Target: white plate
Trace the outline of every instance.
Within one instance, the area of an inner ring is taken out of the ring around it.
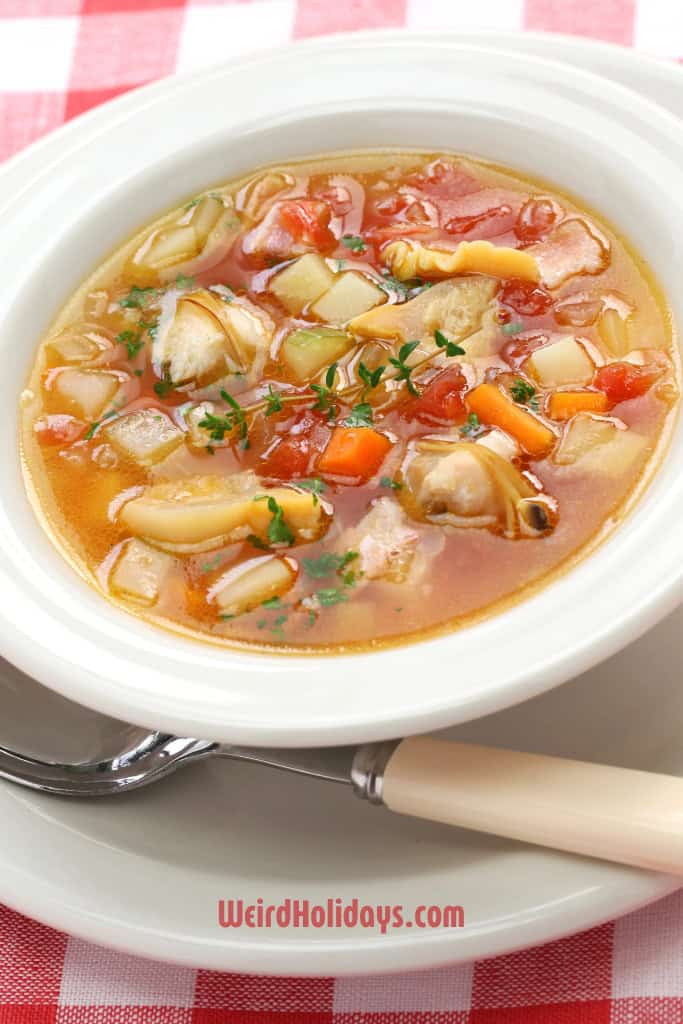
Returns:
[[[619,225],[654,267],[671,301],[675,322],[683,322],[679,272],[683,242],[683,196],[678,188],[683,157],[683,126],[674,116],[623,87],[563,64],[436,35],[394,34],[323,40],[148,87],[63,129],[56,159],[47,163],[42,145],[20,158],[24,191],[12,191],[0,169],[0,247],[14,257],[5,263],[0,301],[0,434],[11,446],[17,430],[16,401],[45,320],[91,265],[153,211],[214,181],[268,160],[337,147],[412,144],[432,149],[454,139],[459,147],[523,168],[570,187]],[[354,742],[440,728],[503,708],[555,686],[631,642],[683,600],[683,533],[677,527],[683,496],[683,422],[679,422],[665,460],[637,506],[597,551],[529,598],[475,625],[410,645],[337,656],[270,656],[198,643],[157,629],[103,600],[60,556],[29,509],[16,456],[0,460],[0,651],[8,660],[63,695],[108,714],[165,729],[236,742],[291,746]],[[535,638],[520,659],[519,636]]]
[[[338,974],[399,970],[490,955],[548,940],[594,924],[662,896],[676,887],[676,880],[396,817],[356,801],[341,788],[287,777],[262,769],[217,763],[194,767],[149,791],[99,803],[56,801],[1,783],[0,899],[18,910],[80,936],[138,954],[204,967],[282,974]],[[680,660],[683,608],[634,645],[577,680],[525,704],[452,730],[458,738],[675,773],[682,773]],[[276,903],[288,897],[321,902],[337,896],[370,904],[463,904],[466,924],[464,930],[402,931],[382,936],[376,931],[226,931],[216,925],[217,900],[232,897]],[[492,46],[518,46],[611,74],[680,113],[683,75],[677,67],[646,62],[619,49],[564,39],[489,35]],[[82,734],[92,727],[90,713],[71,706],[7,666],[0,667],[1,739],[29,742],[37,729],[61,739],[76,722]],[[92,740],[93,747],[120,734],[119,725],[106,724]],[[52,138],[30,160],[48,158]],[[29,721],[40,706],[40,722]]]

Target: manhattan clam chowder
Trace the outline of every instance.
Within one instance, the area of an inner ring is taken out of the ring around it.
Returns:
[[[332,651],[388,643],[455,627],[520,597],[573,563],[616,523],[652,468],[676,405],[678,369],[669,314],[642,260],[597,216],[566,196],[511,171],[461,156],[386,151],[337,156],[268,169],[196,196],[139,233],[96,270],[67,304],[38,351],[21,408],[24,470],[33,502],[62,553],[108,598],[136,614],[196,637],[257,649]]]

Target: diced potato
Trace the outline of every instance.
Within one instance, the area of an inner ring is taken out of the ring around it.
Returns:
[[[414,241],[398,240],[387,245],[382,252],[382,258],[394,276],[400,280],[407,280],[414,277],[441,278],[467,273],[479,273],[500,278],[517,278],[535,282],[539,280],[540,274],[536,260],[530,252],[503,246],[496,246],[486,240],[462,241],[454,249]]]
[[[290,559],[267,555],[243,563],[228,571],[211,590],[209,598],[216,603],[224,615],[238,615],[248,611],[269,599],[282,596],[289,591],[294,584],[297,574],[296,563]]]
[[[321,503],[311,494],[284,487],[263,488],[254,473],[246,472],[227,477],[202,476],[149,486],[142,495],[125,504],[120,514],[121,522],[136,535],[169,550],[189,552],[207,550],[229,540],[237,540],[253,534],[267,543],[269,526],[273,517],[266,500],[255,500],[263,495],[274,498],[282,509],[286,524],[298,540],[310,541],[319,536],[326,524]]]
[[[354,271],[349,271],[337,275],[333,284],[312,307],[311,312],[321,320],[334,323],[344,323],[366,312],[372,308],[386,302],[386,293],[363,275]]]
[[[333,285],[334,275],[323,258],[317,254],[311,253],[300,257],[273,278],[270,282],[269,288],[290,313],[298,314],[308,305],[316,301]]]
[[[323,327],[297,329],[285,338],[280,351],[280,357],[287,366],[297,382],[303,382],[314,378],[324,367],[328,366],[346,354],[353,346],[353,341],[347,333],[339,329]]]
[[[607,308],[601,315],[598,322],[598,332],[610,356],[619,359],[626,355],[631,350],[626,322],[614,308]]]
[[[595,368],[585,349],[572,337],[565,337],[558,341],[537,349],[526,363],[533,375],[543,387],[553,387],[572,384],[587,384],[592,380]]]
[[[174,564],[174,558],[149,546],[138,539],[133,538],[125,542],[109,578],[109,587],[113,593],[146,605],[152,605],[158,600],[162,587]]]
[[[208,382],[211,378],[220,376],[225,370],[226,336],[221,325],[212,314],[195,302],[180,300],[177,306],[176,313],[167,330],[158,333],[154,347],[154,359],[165,368],[171,380],[176,384],[197,381]]]
[[[96,341],[77,331],[68,330],[49,341],[46,345],[46,352],[49,358],[53,363],[74,364],[80,364],[95,358],[101,350]]]
[[[97,419],[114,396],[119,386],[119,380],[114,374],[103,371],[70,369],[58,374],[55,385],[55,391],[66,401],[69,411],[75,410],[78,414],[90,420]]]
[[[520,448],[517,442],[509,435],[498,428],[494,428],[484,435],[477,439],[476,443],[494,452],[509,461],[511,461],[520,455]]]
[[[143,409],[116,419],[106,426],[103,432],[112,445],[122,453],[143,466],[150,466],[160,461],[183,442],[183,433],[167,415],[156,409]]]
[[[556,463],[566,466],[573,466],[589,474],[617,476],[627,471],[637,459],[643,456],[646,448],[646,439],[632,430],[621,427],[613,420],[580,412],[569,422],[562,440],[553,458]]]

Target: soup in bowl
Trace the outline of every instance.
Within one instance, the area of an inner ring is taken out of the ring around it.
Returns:
[[[129,95],[95,112],[1,171],[0,239],[12,258],[4,269],[1,318],[0,424],[11,457],[0,461],[0,646],[3,656],[69,698],[135,723],[225,741],[291,746],[379,739],[444,726],[495,710],[557,685],[623,646],[675,606],[681,595],[683,466],[675,331],[683,313],[677,277],[683,213],[678,187],[683,142],[678,121],[624,89],[561,65],[435,37],[320,40]],[[576,274],[553,280],[553,255],[583,260]]]
[[[344,651],[401,642],[457,628],[530,594],[590,550],[625,515],[666,438],[679,390],[670,312],[649,269],[613,227],[574,198],[512,170],[459,154],[387,151],[336,155],[266,168],[197,194],[137,234],[98,268],[68,302],[38,350],[22,405],[22,444],[29,487],[61,548],[100,592],[136,615],[211,642],[269,651]]]

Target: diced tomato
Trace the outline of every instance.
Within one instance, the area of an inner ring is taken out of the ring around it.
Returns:
[[[636,366],[626,362],[614,362],[601,367],[596,373],[594,380],[595,387],[606,394],[611,404],[615,405],[625,401],[639,397],[646,393],[662,372],[659,368]]]
[[[510,206],[503,204],[503,205],[486,210],[478,214],[451,218],[444,226],[446,231],[453,234],[465,234],[480,226],[485,223],[510,214],[511,210]]]
[[[364,233],[364,238],[380,246],[387,242],[408,236],[424,236],[432,233],[434,229],[428,224],[419,224],[404,222],[381,226],[376,226],[368,228]]]
[[[331,214],[330,208],[326,202],[315,200],[300,199],[284,201],[280,204],[280,219],[283,226],[293,237],[296,241],[322,249],[328,249],[334,246],[336,242],[335,237],[329,229]]]
[[[321,416],[310,410],[306,410],[297,416],[286,432],[277,438],[263,457],[259,470],[266,476],[278,479],[290,479],[298,477],[306,477],[313,469],[319,455],[324,449],[329,439],[331,431]]]
[[[509,279],[503,285],[498,294],[498,298],[501,303],[510,307],[521,315],[532,316],[540,316],[547,312],[553,302],[553,298],[545,288],[532,282],[518,279]]]
[[[70,444],[79,438],[85,429],[85,423],[72,416],[64,414],[53,414],[44,416],[35,421],[34,429],[38,440],[42,445],[58,446]]]
[[[529,243],[540,240],[555,224],[558,218],[558,213],[553,203],[547,199],[537,199],[531,198],[524,205],[519,212],[514,230],[518,239],[525,243]]]
[[[402,412],[404,418],[432,424],[456,423],[464,421],[466,415],[463,398],[467,385],[464,375],[458,367],[442,371],[426,385],[420,396],[411,400],[404,405]]]

